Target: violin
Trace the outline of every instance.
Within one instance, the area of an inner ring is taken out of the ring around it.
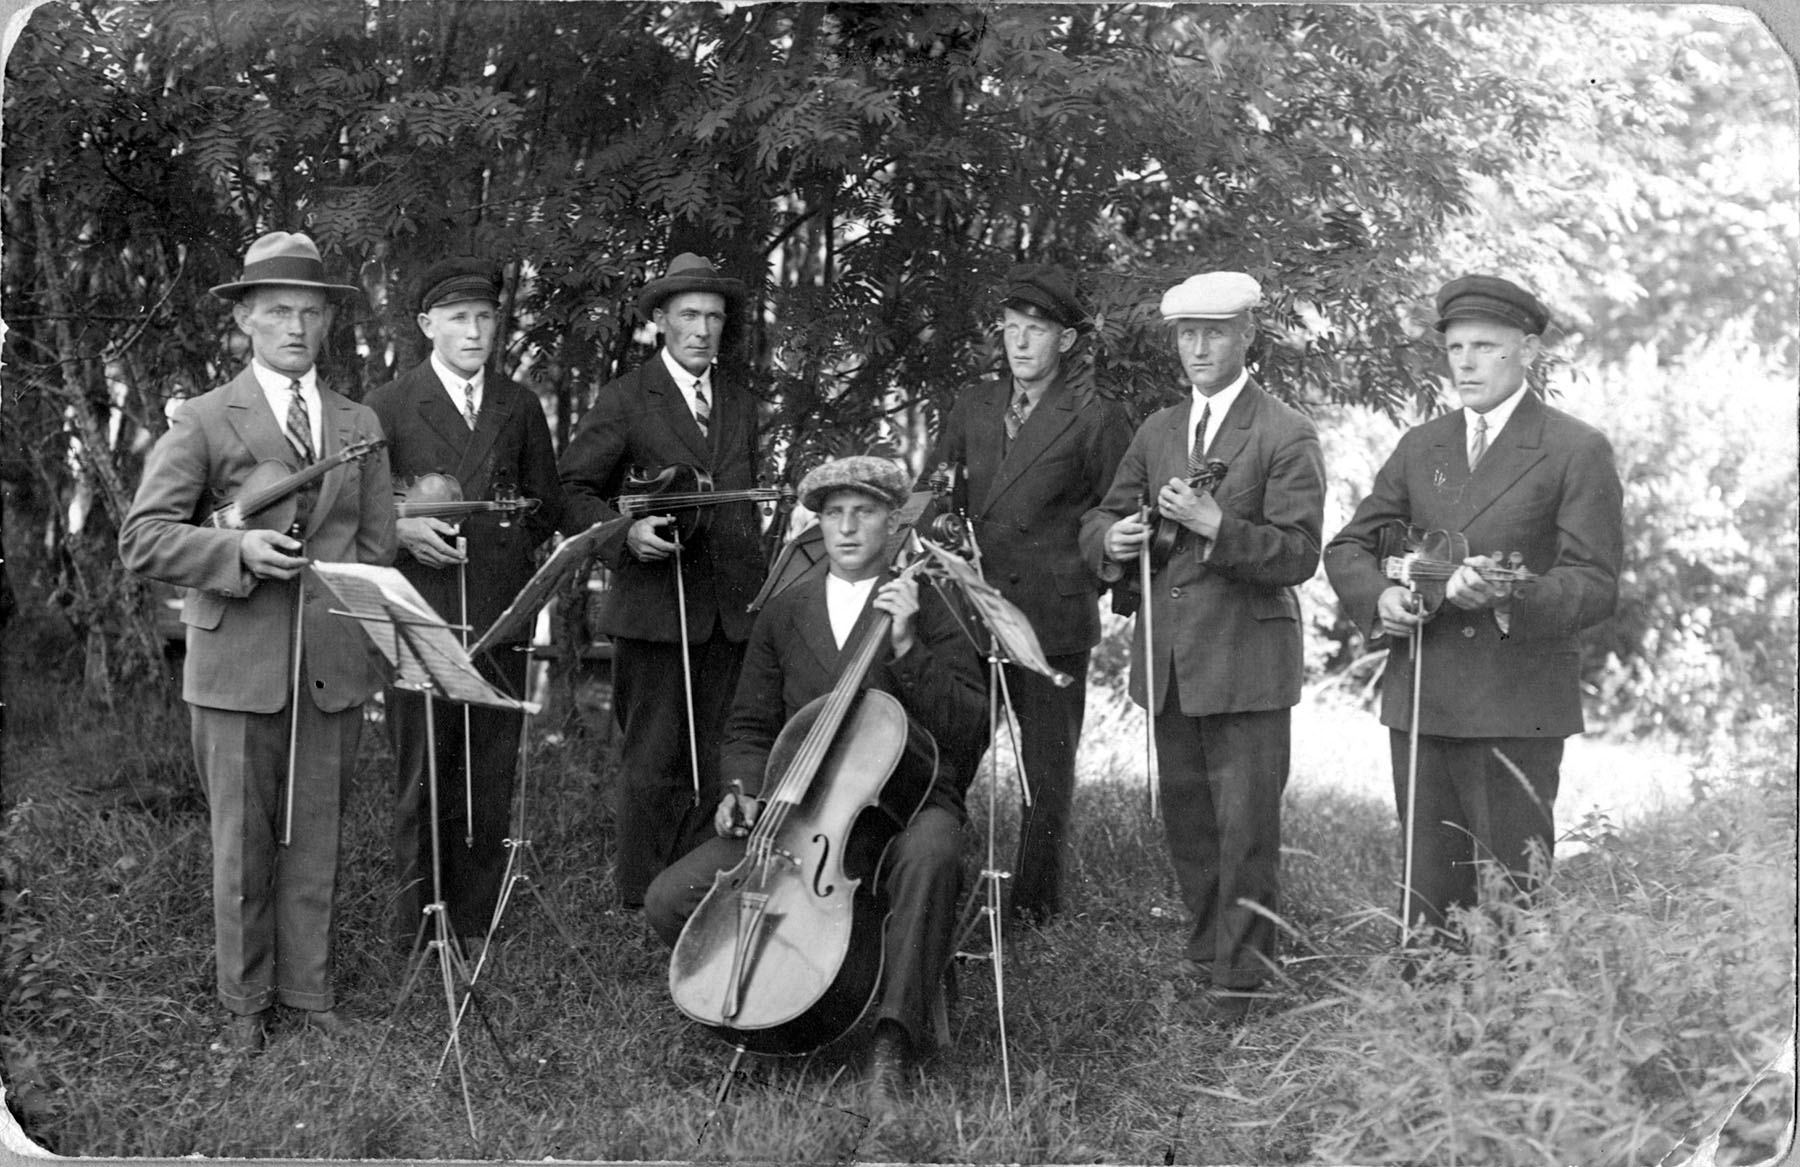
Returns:
[[[337,452],[293,472],[283,460],[271,459],[258,463],[247,476],[232,500],[212,511],[205,523],[208,527],[237,530],[260,529],[288,532],[296,525],[298,513],[298,493],[331,470],[350,461],[358,461],[387,444],[385,439],[372,437],[351,442]]]
[[[1160,514],[1146,501],[1147,520],[1153,527],[1146,546],[1152,571],[1160,571],[1170,560],[1182,535],[1188,529],[1179,522]],[[1223,460],[1214,459],[1206,462],[1200,473],[1189,479],[1188,485],[1197,491],[1213,493],[1227,473],[1228,465]]]
[[[898,699],[882,690],[862,688],[863,679],[887,647],[892,618],[878,612],[852,647],[834,687],[796,712],[777,736],[766,767],[764,809],[749,834],[745,856],[735,867],[721,872],[685,926],[671,954],[670,995],[683,1013],[731,1043],[761,1054],[796,1055],[812,1051],[846,1033],[864,1014],[879,988],[885,915],[876,880],[885,850],[925,800],[936,774],[937,749],[929,732],[911,722]],[[898,574],[904,579],[929,562],[922,556]]]
[[[1411,589],[1419,598],[1423,614],[1435,613],[1444,602],[1448,580],[1461,567],[1467,566],[1489,583],[1516,583],[1536,578],[1535,573],[1524,567],[1522,553],[1516,551],[1498,557],[1501,561],[1497,566],[1479,567],[1462,563],[1471,556],[1467,539],[1462,533],[1443,530],[1424,530],[1407,525],[1399,538],[1400,547],[1380,557],[1383,576]],[[1395,542],[1390,530],[1384,533],[1384,543]]]
[[[792,487],[717,490],[709,471],[690,464],[674,463],[653,474],[630,474],[624,483],[625,492],[615,501],[614,508],[622,515],[635,520],[646,516],[670,514],[675,516],[674,533],[677,541],[687,541],[702,530],[711,507],[741,501],[773,503],[793,495]]]
[[[434,472],[416,476],[403,490],[396,507],[398,518],[430,517],[454,521],[479,513],[496,513],[501,515],[500,526],[509,526],[515,515],[530,513],[538,508],[541,500],[521,496],[514,486],[495,486],[492,500],[470,500],[465,498],[462,486],[454,476]]]

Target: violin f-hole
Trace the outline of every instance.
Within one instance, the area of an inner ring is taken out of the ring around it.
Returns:
[[[835,885],[822,884],[831,852],[831,841],[829,836],[821,832],[813,835],[812,842],[819,847],[817,864],[813,874],[812,883],[814,894],[822,898],[831,896],[835,891]]]

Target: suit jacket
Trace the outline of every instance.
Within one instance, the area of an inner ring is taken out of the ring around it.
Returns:
[[[477,425],[472,432],[428,360],[371,393],[366,403],[375,412],[389,441],[388,454],[397,486],[431,472],[455,477],[468,500],[494,499],[496,487],[505,486],[540,502],[537,509],[503,524],[505,516],[490,513],[474,514],[461,521],[469,558],[464,570],[472,638],[492,623],[524,586],[534,572],[533,550],[557,529],[561,496],[554,450],[542,407],[534,394],[506,378],[487,375]],[[426,567],[401,548],[396,565],[442,618],[457,622],[461,601],[456,569]],[[514,639],[523,640],[530,630],[526,624]]]
[[[1223,512],[1217,539],[1208,541],[1184,531],[1167,565],[1152,579],[1151,604],[1156,711],[1160,712],[1173,683],[1179,682],[1181,712],[1193,716],[1287,708],[1299,702],[1303,673],[1302,639],[1295,587],[1309,579],[1319,563],[1325,483],[1320,447],[1314,426],[1301,414],[1270,396],[1251,379],[1221,422],[1206,456],[1226,461],[1229,470],[1213,492]],[[1096,572],[1113,579],[1139,570],[1137,563],[1115,564],[1104,556],[1105,534],[1116,520],[1137,512],[1143,494],[1153,498],[1170,477],[1186,478],[1189,447],[1187,424],[1190,397],[1151,416],[1137,431],[1103,502],[1083,518],[1082,552]],[[1140,705],[1145,701],[1141,616],[1132,663],[1131,694]]]
[[[290,647],[295,582],[256,579],[240,561],[241,532],[202,525],[212,510],[231,499],[258,463],[276,461],[295,471],[301,464],[249,367],[227,384],[183,404],[149,455],[138,492],[120,531],[120,553],[129,570],[188,589],[181,618],[187,627],[183,696],[191,704],[233,711],[274,714],[286,705],[291,680]],[[323,562],[391,563],[396,548],[391,483],[385,452],[329,470],[323,477],[304,533],[306,557]],[[337,601],[315,581],[305,588],[303,684],[321,710],[334,713],[357,705],[380,686],[384,670],[374,647],[354,620],[329,614]],[[322,458],[353,442],[382,434],[374,412],[322,387]]]
[[[742,390],[724,383],[716,367],[709,434],[703,438],[682,394],[659,355],[602,387],[560,460],[565,526],[572,533],[620,516],[614,505],[633,469],[650,474],[674,464],[692,464],[711,473],[716,490],[752,489],[756,462],[755,402]],[[752,623],[748,609],[767,570],[754,504],[741,502],[706,508],[705,529],[686,543],[681,554],[689,639],[705,640],[717,619],[729,640],[744,641]],[[673,560],[651,563],[638,561],[625,546],[629,523],[619,522],[599,541],[597,554],[614,572],[598,625],[606,635],[665,642],[679,641],[678,610]]]
[[[830,627],[824,575],[806,578],[771,599],[756,619],[727,724],[722,749],[722,776],[753,793],[761,790],[771,746],[789,719],[812,700],[832,690],[848,652],[838,649]],[[984,668],[965,632],[942,598],[927,585],[922,585],[913,647],[902,659],[891,659],[891,649],[883,651],[863,681],[862,689],[876,688],[898,697],[913,722],[931,734],[938,749],[939,770],[927,801],[962,815],[964,794],[987,742],[987,690]],[[877,614],[872,604],[866,607],[845,643],[853,650]]]
[[[1583,729],[1579,684],[1579,631],[1613,613],[1622,551],[1622,492],[1610,445],[1599,431],[1527,393],[1471,475],[1467,467],[1464,411],[1460,409],[1407,431],[1377,475],[1370,493],[1325,552],[1326,570],[1345,612],[1373,641],[1383,636],[1376,614],[1379,594],[1394,583],[1381,572],[1382,531],[1406,524],[1465,534],[1472,554],[1520,552],[1537,579],[1516,585],[1505,633],[1490,610],[1464,611],[1446,602],[1425,630],[1420,732],[1451,737],[1562,737]],[[1383,685],[1381,721],[1390,728],[1409,728],[1412,681],[1409,638],[1391,644]]]
[[[965,467],[968,511],[982,555],[984,576],[1028,618],[1046,655],[1070,654],[1091,649],[1100,639],[1097,594],[1105,586],[1083,560],[1079,544],[1081,517],[1100,502],[1131,439],[1131,423],[1123,405],[1099,396],[1090,383],[1071,383],[1059,375],[1033,409],[1009,449],[1006,445],[1004,417],[1014,391],[1011,377],[985,380],[961,390],[927,465],[928,472],[947,462]]]

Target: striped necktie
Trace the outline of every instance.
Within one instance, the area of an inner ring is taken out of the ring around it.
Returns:
[[[1016,439],[1026,419],[1029,397],[1024,389],[1020,389],[1008,408],[1004,421],[1006,440],[1009,445]]]
[[[309,413],[302,392],[301,380],[293,379],[290,386],[291,394],[286,420],[287,437],[305,464],[311,464],[315,459]]]
[[[708,436],[710,423],[710,407],[701,379],[696,379],[693,387],[694,399],[694,415],[695,421],[703,437]]]
[[[478,412],[475,399],[473,380],[465,381],[463,386],[464,412],[465,419],[471,431],[476,428]]]
[[[1210,419],[1210,404],[1206,404],[1203,408],[1194,436],[1188,460],[1188,476],[1192,478],[1201,474],[1205,465],[1205,452]]]
[[[1472,473],[1485,453],[1488,445],[1488,424],[1487,419],[1484,415],[1476,414],[1473,442],[1470,448],[1468,460],[1469,469]]]

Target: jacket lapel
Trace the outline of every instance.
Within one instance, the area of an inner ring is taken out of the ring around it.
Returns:
[[[996,488],[996,479],[1000,472],[1006,387],[1010,382],[984,381],[968,389],[971,399],[967,412],[964,449],[965,465],[963,469],[970,487],[969,507],[976,513],[984,512]]]
[[[320,459],[329,458],[345,448],[352,441],[356,407],[347,399],[320,385],[321,404],[325,419],[322,429],[323,448],[320,452]],[[307,538],[316,533],[329,513],[348,473],[346,467],[340,465],[327,472],[320,481],[318,491],[304,533]]]
[[[651,369],[644,388],[657,399],[664,422],[692,453],[695,465],[710,469],[712,461],[706,438],[701,433],[690,409],[683,389],[674,383],[660,350],[650,363]],[[715,401],[712,408],[715,415],[723,413],[720,405]],[[716,431],[721,427],[715,422],[709,429]]]
[[[980,509],[985,513],[993,507],[996,499],[1037,461],[1057,438],[1073,424],[1083,397],[1075,391],[1060,373],[1028,417],[1000,462],[997,474]],[[1004,435],[1004,413],[1014,389],[1009,380],[997,420]]]
[[[282,461],[297,471],[301,465],[299,456],[285,435],[282,421],[276,418],[253,372],[248,366],[230,384],[228,416],[236,434],[257,461]]]
[[[490,456],[495,443],[512,410],[512,395],[497,391],[507,383],[490,374],[485,380],[481,405],[475,429],[466,434],[466,441],[456,474],[467,499],[485,499],[490,493],[491,465]]]
[[[1229,468],[1241,453],[1248,442],[1256,419],[1262,408],[1264,393],[1253,379],[1247,382],[1228,411],[1206,452],[1205,459],[1223,461]]]
[[[795,607],[798,638],[812,656],[825,678],[834,678],[837,674],[840,652],[832,635],[824,574],[797,585],[810,590]]]
[[[1544,422],[1544,405],[1535,392],[1528,390],[1504,428],[1491,441],[1488,449],[1472,472],[1466,472],[1467,482],[1459,515],[1460,525],[1464,529],[1545,455],[1542,445]],[[1457,428],[1462,463],[1466,468],[1466,426],[1466,421]],[[1458,410],[1459,421],[1465,416]]]
[[[419,368],[416,382],[412,388],[412,398],[421,421],[433,432],[448,451],[465,451],[469,441],[470,431],[464,416],[457,408],[432,365],[428,362]]]

